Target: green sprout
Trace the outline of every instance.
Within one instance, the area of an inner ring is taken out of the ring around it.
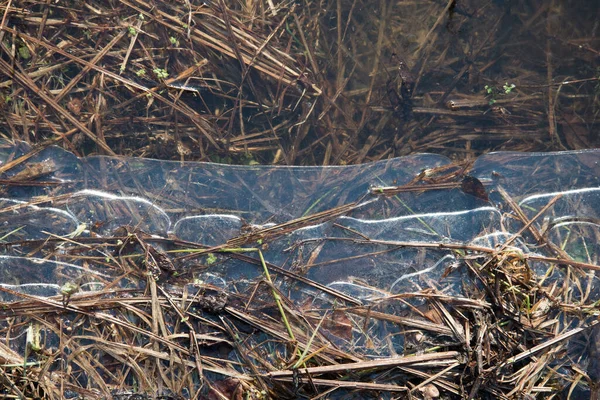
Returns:
[[[515,84],[510,84],[510,86],[507,82],[503,85],[504,93],[507,95],[511,93],[514,88],[515,90]]]
[[[209,265],[213,264],[217,261],[217,257],[212,253],[208,253],[206,261],[208,266]]]
[[[80,291],[80,287],[78,283],[70,281],[66,283],[61,287],[60,292],[61,293],[63,297],[62,298],[63,306],[65,307],[67,306],[72,295]]]
[[[171,44],[175,46],[179,46],[179,42],[175,37],[171,36],[170,38],[169,36],[169,40]]]
[[[157,78],[162,79],[164,79],[168,77],[169,75],[166,69],[158,68],[154,68],[153,71],[157,77]]]
[[[143,68],[140,68],[137,72],[136,70],[136,74],[138,77],[142,77],[145,76],[146,72],[147,71]]]
[[[131,26],[128,27],[128,32],[130,36],[135,36],[137,33],[137,31],[135,27]]]
[[[80,285],[75,282],[68,281],[70,282],[66,282],[61,288],[60,291],[62,295],[67,296],[72,296],[70,295],[77,293],[80,289]]]
[[[487,95],[486,97],[490,97],[488,103],[490,106],[494,104],[496,101],[495,96],[496,98],[496,88],[492,86],[487,85],[486,84],[484,88]]]
[[[522,303],[522,310],[530,314],[532,306],[529,296],[526,295],[523,300]]]
[[[488,102],[490,106],[497,102],[499,96],[507,95],[511,93],[516,87],[516,85],[505,82],[501,89],[495,86],[485,85],[484,90],[486,94],[486,97],[490,97]]]
[[[30,323],[30,324],[27,330],[26,337],[26,349],[31,350],[35,352],[41,351],[43,347],[42,347],[40,335],[41,328],[39,324]]]

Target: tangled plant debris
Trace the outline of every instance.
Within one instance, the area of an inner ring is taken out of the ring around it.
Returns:
[[[542,1],[515,5],[473,1],[438,3],[373,2],[353,1],[282,3],[269,1],[254,3],[177,1],[150,3],[143,0],[59,3],[0,1],[0,131],[5,137],[35,143],[55,142],[78,155],[115,154],[178,160],[214,161],[243,164],[250,157],[262,164],[315,165],[352,164],[420,152],[436,152],[461,159],[493,150],[544,151],[597,147],[598,76],[598,39],[592,35],[595,10],[591,4],[567,3],[555,7]]]
[[[82,161],[54,146],[15,164],[33,151],[26,146],[5,145],[0,153],[5,165],[15,165],[2,182],[0,280],[0,320],[2,376],[6,394],[39,397],[133,398],[147,396],[155,398],[362,398],[379,396],[425,398],[515,398],[525,395],[597,395],[598,385],[598,231],[597,216],[592,206],[600,200],[594,163],[600,152],[546,154],[500,153],[485,156],[476,163],[453,163],[440,156],[422,155],[341,169],[250,167],[171,162],[133,158],[89,157]],[[518,174],[526,168],[538,171],[535,176]],[[46,173],[35,173],[40,162],[47,164]],[[556,192],[557,181],[566,190]]]
[[[363,1],[252,3],[177,1],[152,3],[141,0],[46,2],[4,0],[0,2],[0,134],[3,138],[0,184],[0,299],[0,394],[17,398],[206,398],[210,399],[319,398],[512,398],[598,396],[600,347],[596,197],[598,156],[593,152],[573,154],[566,164],[550,156],[519,163],[516,156],[498,155],[457,163],[419,156],[396,163],[389,158],[428,151],[463,160],[494,150],[545,151],[598,147],[598,37],[590,36],[597,11],[591,4],[532,2],[369,2]],[[368,168],[324,170],[274,181],[276,170],[260,170],[255,164],[338,165],[381,160],[387,172],[368,173]],[[115,155],[183,161],[212,161],[243,164],[257,176],[231,175],[215,167],[132,159],[88,158],[85,163],[73,156]],[[441,210],[458,196],[461,211]]]

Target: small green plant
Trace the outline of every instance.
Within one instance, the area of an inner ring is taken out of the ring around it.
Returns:
[[[157,78],[162,79],[166,79],[169,75],[166,69],[158,68],[154,68],[153,71]]]
[[[523,300],[522,303],[522,311],[527,312],[525,313],[529,314],[531,313],[532,305],[530,299],[528,295],[525,295]]]
[[[137,31],[135,27],[131,26],[128,27],[128,32],[130,36],[135,36],[137,33]]]
[[[35,323],[30,323],[30,324],[27,330],[26,339],[26,348],[35,352],[42,350],[41,337],[41,328],[39,324]]]
[[[511,93],[514,88],[515,90],[515,84],[510,84],[506,83],[503,85],[504,93],[505,94],[507,95]]]
[[[488,103],[489,103],[490,106],[494,104],[496,101],[495,96],[496,98],[496,88],[488,85],[487,84],[484,88],[486,92],[487,96],[485,96],[490,98]]]
[[[206,260],[207,265],[211,265],[213,264],[217,261],[217,257],[212,253],[208,253]]]
[[[240,158],[240,160],[242,164],[251,166],[254,165],[260,165],[260,163],[256,160],[254,158],[252,154],[250,153],[244,153]]]
[[[138,77],[142,77],[146,75],[146,70],[144,68],[140,68],[137,72],[136,70],[136,74]]]
[[[498,99],[498,96],[502,96],[510,94],[516,87],[516,85],[505,82],[501,89],[495,86],[485,85],[484,89],[487,97],[490,98],[488,102],[490,106],[496,103]]]
[[[62,295],[62,300],[63,306],[67,306],[72,295],[79,292],[80,290],[80,285],[77,283],[72,281],[68,281],[70,282],[67,282],[61,287],[60,292]]]
[[[31,55],[28,47],[24,45],[19,47],[18,52],[21,58],[25,60],[27,60],[31,58]]]
[[[179,42],[175,37],[171,36],[170,38],[169,36],[169,40],[171,44],[171,45],[178,46],[179,46]]]

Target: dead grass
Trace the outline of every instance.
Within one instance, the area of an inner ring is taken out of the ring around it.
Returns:
[[[494,150],[542,151],[588,148],[598,145],[598,40],[592,29],[599,10],[576,3],[531,2],[504,8],[497,2],[376,2],[346,1],[283,3],[267,2],[147,2],[142,0],[46,2],[7,0],[0,2],[0,134],[8,140],[32,143],[32,151],[1,166],[0,173],[21,165],[54,143],[79,156],[98,154],[240,163],[324,165],[361,163],[419,152],[435,152],[463,160]],[[206,398],[210,399],[313,398],[447,398],[568,398],[584,387],[598,397],[600,337],[595,276],[599,263],[594,254],[575,259],[544,236],[543,221],[528,218],[510,195],[501,189],[505,216],[521,224],[519,235],[533,237],[544,252],[523,254],[511,246],[517,235],[498,248],[455,243],[374,240],[368,237],[320,238],[305,266],[310,267],[326,243],[348,243],[358,253],[331,261],[340,263],[406,249],[452,255],[458,261],[445,272],[451,283],[431,282],[411,292],[387,293],[371,302],[308,279],[304,272],[265,262],[260,252],[303,227],[334,220],[355,210],[359,203],[350,202],[243,235],[211,248],[173,238],[155,238],[132,228],[107,237],[10,238],[1,245],[6,255],[76,263],[88,272],[62,289],[62,295],[43,298],[0,287],[5,300],[0,309],[0,384],[6,398]],[[368,198],[458,188],[472,164],[465,162],[437,171],[442,177],[417,176],[409,185],[373,189]],[[227,291],[192,278],[209,267],[207,256],[257,270],[257,277]],[[44,171],[27,171],[29,175],[0,181],[2,185],[48,186]],[[31,201],[61,207],[69,198],[69,194]],[[0,216],[26,208],[25,204],[2,207]],[[79,287],[100,281],[101,290],[80,292]],[[301,251],[306,242],[286,246],[286,251]]]
[[[503,196],[504,217],[522,226],[497,247],[446,240],[395,241],[372,238],[345,226],[339,216],[353,213],[360,205],[356,202],[248,232],[212,247],[171,237],[152,236],[134,227],[118,228],[111,237],[88,235],[65,237],[52,234],[37,240],[19,236],[18,230],[6,234],[3,246],[5,258],[0,317],[2,380],[6,393],[19,398],[60,398],[71,397],[131,399],[136,398],[366,398],[385,393],[394,398],[516,398],[546,396],[565,398],[586,388],[594,397],[598,392],[598,292],[595,275],[600,268],[589,231],[576,236],[589,248],[586,258],[573,259],[564,247],[550,242],[540,219],[552,211],[562,195],[554,196],[531,218],[499,184],[493,194]],[[368,197],[381,196],[392,204],[401,196],[454,190],[468,167],[458,165],[431,170],[402,187],[373,188]],[[386,272],[388,265],[401,265],[404,252],[426,264],[448,257],[452,259],[438,279],[435,270],[403,287],[397,270]],[[17,284],[33,276],[44,281],[47,273],[51,282],[62,282],[61,295],[38,297]],[[348,233],[307,239],[291,239],[303,228],[326,222]],[[341,265],[345,289],[321,283],[318,270],[334,272]],[[64,208],[72,195],[38,197],[38,204]],[[26,212],[32,203],[3,205],[0,216]],[[265,261],[262,253],[278,251],[287,261],[280,265]],[[378,270],[359,272],[353,267],[377,259]],[[517,241],[531,240],[542,252],[525,252]],[[380,204],[364,198],[360,203],[363,212]],[[220,284],[206,279],[223,278]]]
[[[446,3],[336,1],[323,3],[226,3],[220,0],[212,3],[126,1],[58,4],[12,0],[0,3],[1,126],[3,136],[38,144],[50,140],[79,155],[98,153],[186,160],[324,165],[357,163],[420,152],[437,152],[461,159],[493,150],[542,151],[585,148],[596,146],[598,98],[597,81],[597,37],[591,36],[594,8],[584,9],[577,4],[539,2],[506,9],[494,2]],[[516,85],[508,94],[503,86]]]

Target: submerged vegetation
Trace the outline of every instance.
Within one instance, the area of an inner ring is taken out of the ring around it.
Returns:
[[[596,20],[598,10],[594,3],[500,2],[367,2],[342,0],[322,2],[161,2],[132,1],[51,3],[10,1],[1,3],[0,49],[1,135],[37,144],[49,139],[80,155],[93,153],[129,155],[182,160],[236,159],[249,152],[262,164],[296,164],[313,165],[352,164],[420,152],[434,152],[460,158],[495,150],[542,151],[597,147],[597,115],[599,108]]]

